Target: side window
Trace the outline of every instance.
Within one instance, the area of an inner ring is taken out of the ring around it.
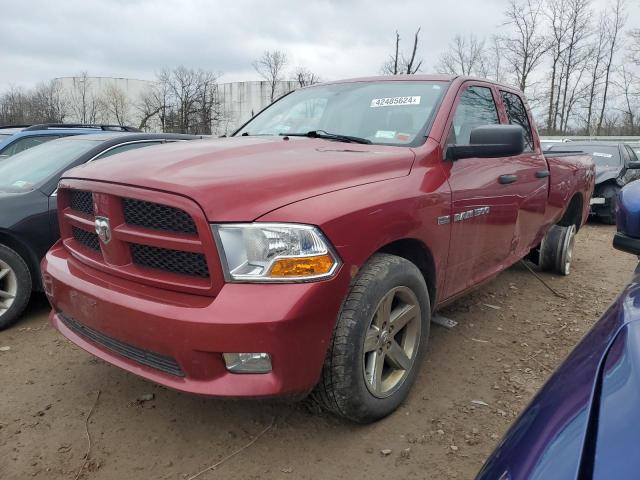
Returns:
[[[635,152],[632,148],[627,145],[624,145],[624,146],[627,151],[627,156],[629,161],[638,161],[638,158]]]
[[[630,160],[630,155],[626,148],[625,149],[625,145],[622,145],[621,147],[622,153],[621,151],[622,161],[624,165],[627,165]]]
[[[463,145],[470,143],[470,133],[473,128],[481,126],[500,123],[495,102],[490,88],[477,86],[473,86],[466,89],[462,95],[455,111],[451,128],[448,138],[447,143]]]
[[[104,152],[95,158],[96,160],[104,158],[124,152],[162,143],[161,141],[150,141],[148,142],[143,142],[124,144],[110,149]]]
[[[524,129],[525,151],[533,151],[533,136],[526,109],[522,100],[518,95],[504,91],[500,91],[506,109],[510,124],[520,125]]]
[[[49,141],[54,140],[61,137],[52,135],[50,136],[42,136],[24,137],[17,140],[7,147],[2,153],[4,155],[10,156],[21,152]]]

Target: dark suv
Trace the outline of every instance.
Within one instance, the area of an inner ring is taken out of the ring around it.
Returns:
[[[17,320],[27,304],[33,289],[41,290],[39,263],[46,252],[59,237],[56,209],[57,205],[57,184],[62,173],[72,167],[134,149],[171,142],[201,138],[193,135],[103,132],[95,135],[74,136],[49,142],[15,155],[0,162],[0,330],[7,327]]]

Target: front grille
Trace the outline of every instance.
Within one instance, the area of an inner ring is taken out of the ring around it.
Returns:
[[[72,227],[72,233],[75,240],[86,247],[96,251],[100,251],[100,244],[99,239],[97,234],[80,229],[76,227]]]
[[[91,192],[84,191],[78,190],[70,190],[70,207],[74,210],[90,215],[94,214],[93,204],[93,200]]]
[[[132,346],[108,336],[76,321],[76,320],[59,313],[59,315],[65,325],[77,334],[116,353],[139,363],[172,375],[183,377],[185,376],[177,362],[171,357],[148,351]]]
[[[127,198],[123,198],[122,202],[125,221],[128,225],[138,226],[151,229],[186,234],[194,234],[197,232],[196,227],[191,216],[181,209],[155,203]]]
[[[174,273],[205,278],[209,278],[209,273],[205,256],[203,254],[174,250],[156,247],[140,244],[130,244],[130,248],[132,259],[134,263],[145,267],[166,271]]]

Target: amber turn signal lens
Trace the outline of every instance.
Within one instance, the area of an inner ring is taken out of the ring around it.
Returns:
[[[283,278],[300,277],[311,277],[326,274],[330,272],[334,265],[334,260],[329,254],[307,257],[285,258],[280,259],[274,262],[269,273],[271,277]]]

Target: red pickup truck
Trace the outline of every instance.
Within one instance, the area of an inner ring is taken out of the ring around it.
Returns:
[[[177,390],[219,397],[299,397],[310,393],[329,410],[352,421],[371,422],[393,412],[408,394],[427,349],[431,317],[437,309],[530,254],[539,258],[542,268],[568,274],[575,233],[587,219],[595,171],[589,156],[543,157],[533,120],[522,93],[508,86],[470,78],[419,75],[348,80],[316,85],[290,93],[258,114],[230,138],[177,144],[125,153],[108,162],[89,164],[69,171],[59,183],[58,198],[61,239],[43,259],[43,282],[53,308],[50,321],[64,336],[91,353],[126,370]]]

